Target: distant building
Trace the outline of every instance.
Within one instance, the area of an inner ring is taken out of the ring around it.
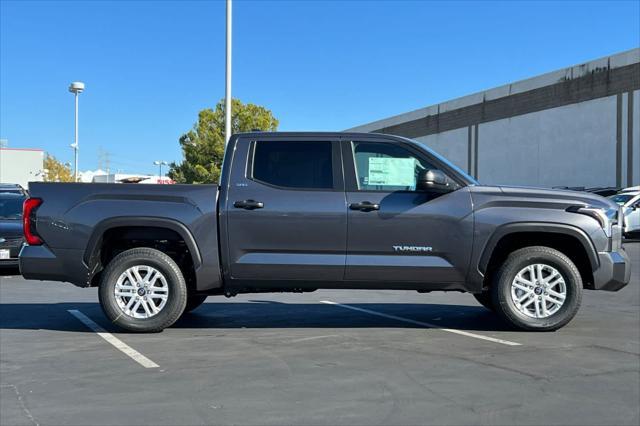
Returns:
[[[486,184],[511,184],[549,187],[556,186],[585,187],[606,186],[630,186],[640,184],[640,48],[628,51],[424,108],[348,129],[352,131],[393,134],[413,138],[432,148]]]
[[[44,178],[44,172],[43,168],[44,160],[44,151],[39,149],[16,148],[0,147],[0,183],[14,183],[19,184],[25,188],[28,188],[28,182],[41,182]]]

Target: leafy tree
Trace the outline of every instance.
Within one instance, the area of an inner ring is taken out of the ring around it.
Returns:
[[[44,177],[44,182],[73,182],[73,176],[70,167],[64,164],[59,161],[53,156],[47,153],[44,160],[44,168],[46,171]]]
[[[204,109],[199,112],[197,121],[192,130],[182,135],[179,140],[182,149],[184,160],[180,163],[171,163],[168,175],[178,183],[218,183],[224,152],[224,137],[225,121],[224,100],[220,100],[214,109]],[[268,109],[251,103],[243,104],[240,100],[232,99],[232,133],[247,132],[255,130],[274,131],[278,128],[278,121]]]

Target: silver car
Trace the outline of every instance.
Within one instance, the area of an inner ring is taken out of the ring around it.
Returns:
[[[625,235],[629,236],[633,234],[640,234],[640,190],[630,191],[625,190],[617,194],[609,197],[613,201],[623,207],[622,208],[624,217],[624,227],[623,227]]]

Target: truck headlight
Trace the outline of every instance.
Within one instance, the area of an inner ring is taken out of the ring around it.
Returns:
[[[619,209],[617,208],[604,208],[588,206],[572,206],[567,209],[567,211],[586,215],[596,220],[600,225],[607,237],[611,237],[612,233],[612,226],[618,223]]]

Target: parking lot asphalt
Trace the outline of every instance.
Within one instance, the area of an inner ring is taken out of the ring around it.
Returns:
[[[96,289],[80,289],[64,283],[26,281],[18,276],[0,276],[0,425],[173,425],[228,424],[251,425],[299,424],[304,425],[406,424],[633,425],[640,424],[640,243],[625,245],[633,263],[631,284],[616,293],[586,291],[579,314],[567,327],[552,333],[513,332],[467,294],[449,293],[420,294],[406,291],[319,291],[314,293],[241,295],[235,298],[210,297],[205,304],[160,334],[124,334],[109,324],[98,306]],[[101,337],[93,326],[111,334]],[[152,362],[141,363],[136,354]]]

